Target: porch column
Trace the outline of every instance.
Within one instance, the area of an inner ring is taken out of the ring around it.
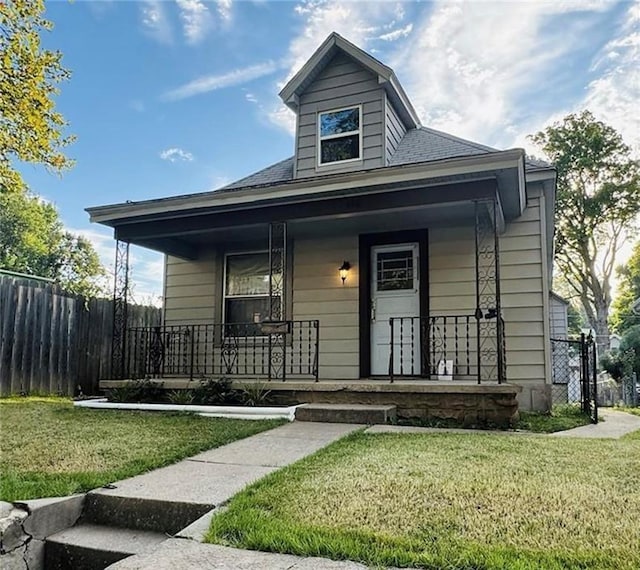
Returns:
[[[287,229],[286,222],[272,222],[269,226],[269,321],[284,321],[286,306],[285,295],[287,247]],[[269,331],[269,361],[268,380],[279,379],[283,381],[286,379],[286,331],[280,328]]]
[[[127,325],[129,278],[129,243],[124,241],[116,240],[116,248],[114,270],[113,313],[111,363],[111,377],[117,379],[124,379],[125,371]]]
[[[498,214],[497,200],[475,201],[475,258],[476,280],[476,308],[477,380],[479,384],[483,381],[496,381],[500,383],[505,382],[505,350],[504,323],[501,312],[499,241],[497,224]]]

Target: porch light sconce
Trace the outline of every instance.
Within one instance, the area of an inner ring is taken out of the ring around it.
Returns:
[[[351,266],[349,262],[345,260],[339,268],[339,272],[342,282],[343,286],[350,270]]]

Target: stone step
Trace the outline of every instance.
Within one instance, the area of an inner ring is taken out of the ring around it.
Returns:
[[[299,421],[334,423],[369,424],[383,424],[395,422],[397,415],[397,410],[395,405],[372,405],[350,404],[332,404],[311,403],[298,406],[295,415],[295,419]]]
[[[113,526],[148,531],[164,533],[174,535],[214,508],[216,505],[179,501],[156,500],[148,498],[117,495],[117,491],[103,491],[99,489],[86,494],[82,523]]]
[[[146,552],[157,546],[168,538],[164,533],[136,530],[90,524],[82,524],[49,536],[45,542],[45,569],[50,570],[101,570],[118,561],[133,555]]]

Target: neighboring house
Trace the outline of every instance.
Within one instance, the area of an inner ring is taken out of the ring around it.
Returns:
[[[166,253],[163,329],[117,333],[116,353],[122,356],[122,378],[142,375],[197,378],[201,375],[287,380],[273,388],[283,390],[290,381],[300,390],[368,390],[375,393],[406,390],[466,394],[517,394],[522,409],[548,407],[551,377],[550,299],[556,171],[548,164],[527,159],[522,149],[498,150],[423,126],[393,71],[334,32],[280,92],[281,99],[296,113],[295,155],[216,191],[87,209],[93,221],[113,227],[119,244],[132,243]],[[407,378],[425,378],[424,382],[406,383]]]
[[[613,332],[610,336],[610,349],[613,350],[618,350],[620,347],[621,340],[621,336]]]
[[[568,312],[569,302],[559,295],[552,291],[549,298],[550,330],[551,339],[568,339]]]

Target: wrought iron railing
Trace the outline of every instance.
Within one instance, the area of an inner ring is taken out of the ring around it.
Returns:
[[[505,356],[504,319],[493,316],[479,320],[473,315],[452,315],[446,316],[412,317],[394,317],[389,320],[389,375],[392,382],[396,376],[409,377],[420,377],[432,379],[473,379],[479,383],[483,380],[494,380],[500,382],[504,380]],[[480,322],[492,327],[495,337],[492,350],[490,355],[482,335],[487,333],[479,327]]]
[[[128,329],[127,334],[127,349],[125,357],[123,378],[145,378],[186,377],[193,379],[204,377],[233,377],[260,378],[268,380],[285,380],[289,378],[318,378],[319,320],[286,321],[255,323],[176,325]]]

